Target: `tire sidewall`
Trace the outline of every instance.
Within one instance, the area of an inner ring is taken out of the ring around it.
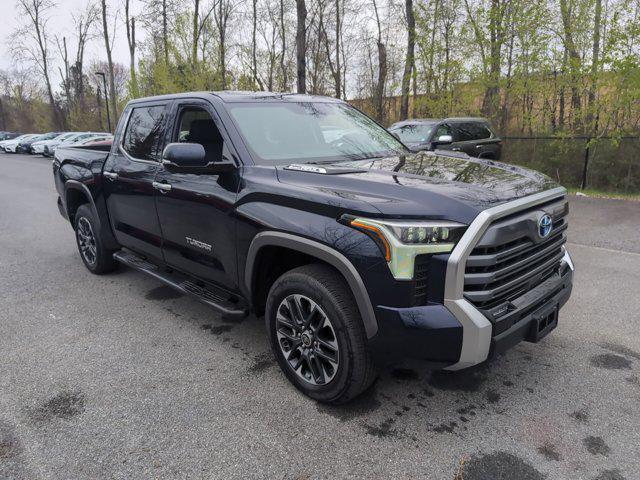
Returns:
[[[344,312],[340,309],[331,295],[321,283],[305,275],[297,273],[292,273],[286,275],[274,283],[267,300],[265,315],[265,319],[273,352],[283,372],[294,386],[310,397],[323,402],[331,402],[340,397],[348,386],[353,368],[352,344],[344,317]],[[328,317],[334,329],[339,349],[339,363],[338,370],[334,378],[326,385],[313,385],[304,381],[291,369],[280,348],[276,332],[276,318],[277,310],[283,299],[292,294],[301,294],[308,297],[319,305]]]
[[[75,226],[74,230],[76,238],[76,242],[81,259],[86,268],[93,273],[102,273],[107,267],[104,262],[105,251],[100,236],[100,231],[96,221],[89,207],[85,205],[81,205],[77,211],[74,220]],[[77,232],[78,225],[81,218],[85,218],[90,224],[96,245],[96,259],[93,264],[89,263],[85,258],[80,249],[80,245]]]

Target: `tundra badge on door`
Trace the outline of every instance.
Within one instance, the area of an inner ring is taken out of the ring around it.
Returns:
[[[206,243],[189,237],[185,237],[186,240],[189,245],[206,250],[206,251],[211,252],[212,250],[212,245]]]

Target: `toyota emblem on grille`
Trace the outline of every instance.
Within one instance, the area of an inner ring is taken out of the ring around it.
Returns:
[[[544,214],[538,221],[538,233],[541,238],[546,238],[550,233],[552,229],[553,224],[552,219],[548,214]]]

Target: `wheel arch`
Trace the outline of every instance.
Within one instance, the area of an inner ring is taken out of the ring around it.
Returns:
[[[65,184],[65,206],[68,218],[72,225],[74,225],[74,219],[77,209],[84,204],[89,204],[93,214],[95,215],[96,220],[100,225],[100,219],[97,211],[96,206],[90,191],[87,186],[75,180],[67,180]]]
[[[378,331],[378,327],[372,304],[365,286],[361,277],[351,262],[342,254],[329,246],[307,238],[282,232],[269,231],[258,233],[254,238],[248,251],[244,275],[244,286],[249,294],[249,298],[253,298],[256,291],[261,254],[270,247],[279,247],[295,251],[332,266],[343,276],[349,286],[361,316],[365,329],[368,338],[372,338]]]

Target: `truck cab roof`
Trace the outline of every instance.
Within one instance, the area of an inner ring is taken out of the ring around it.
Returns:
[[[227,90],[223,91],[210,91],[190,92],[148,97],[132,100],[130,104],[142,103],[160,100],[172,100],[184,98],[192,98],[196,97],[203,98],[214,96],[226,103],[252,102],[259,101],[269,101],[280,102],[284,101],[297,102],[316,102],[343,103],[343,101],[335,98],[322,96],[292,93],[287,93],[256,91],[236,91]]]

